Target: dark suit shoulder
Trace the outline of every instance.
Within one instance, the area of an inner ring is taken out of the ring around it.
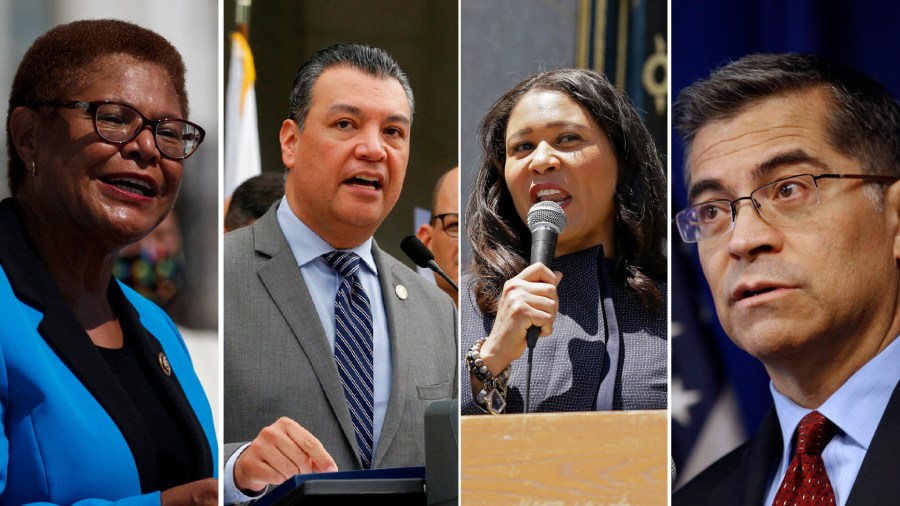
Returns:
[[[780,428],[774,407],[771,407],[752,438],[713,464],[674,494],[672,505],[680,506],[732,504],[751,505],[762,504],[765,499],[768,487],[783,450]]]
[[[742,459],[750,443],[749,440],[714,463],[674,493],[672,502],[672,506],[693,506],[735,504],[738,498],[734,495],[742,484],[743,477],[739,471]]]

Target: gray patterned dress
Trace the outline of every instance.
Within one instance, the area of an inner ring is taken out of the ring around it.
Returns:
[[[560,304],[552,335],[540,339],[534,351],[530,398],[532,412],[665,409],[667,405],[667,346],[666,283],[659,282],[664,296],[659,310],[648,309],[623,281],[615,281],[612,276],[613,261],[604,257],[600,246],[554,258],[553,269],[561,271],[564,276],[558,288]],[[495,317],[482,315],[474,299],[472,278],[464,278],[461,302],[461,411],[463,415],[487,413],[472,398],[465,352],[480,338],[490,334]],[[527,351],[513,363],[507,398],[507,413],[523,412]]]

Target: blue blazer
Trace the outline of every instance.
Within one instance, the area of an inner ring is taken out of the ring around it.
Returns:
[[[155,452],[140,450],[152,448],[152,440],[139,414],[59,292],[48,271],[26,239],[12,199],[0,202],[0,427],[0,505],[39,502],[57,504],[160,504],[160,492],[151,489],[156,481]],[[161,394],[194,450],[193,480],[216,475],[217,449],[211,411],[182,339],[170,318],[157,306],[115,280],[110,282],[109,297],[139,361],[149,364],[149,379]],[[170,365],[169,376],[163,363]]]

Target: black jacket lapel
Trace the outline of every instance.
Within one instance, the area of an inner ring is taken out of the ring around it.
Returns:
[[[847,501],[846,506],[865,506],[879,504],[895,503],[900,500],[900,480],[893,478],[900,466],[900,384],[895,388],[869,447]]]
[[[134,457],[141,483],[142,492],[146,493],[155,490],[157,467],[153,442],[143,420],[117,379],[111,371],[89,337],[62,298],[58,296],[48,304],[38,330],[41,335],[103,408],[120,430]]]
[[[141,324],[138,313],[127,299],[116,281],[111,279],[109,290],[109,298],[119,318],[123,331],[134,348],[136,358],[156,391],[169,410],[176,423],[182,430],[188,445],[192,448],[202,449],[199,453],[192,452],[193,460],[192,479],[197,480],[212,476],[213,463],[211,451],[204,431],[173,370],[169,369],[172,375],[166,375],[163,366],[160,362],[160,356],[165,354],[158,340]]]
[[[771,476],[781,457],[783,448],[782,437],[775,409],[771,408],[750,443],[741,460],[741,469],[737,476],[746,478],[738,480],[734,498],[740,498],[741,506],[758,506],[763,503],[768,491],[768,487]]]

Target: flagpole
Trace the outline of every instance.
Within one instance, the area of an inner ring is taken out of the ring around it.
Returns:
[[[242,34],[245,39],[249,40],[249,31],[250,15],[252,0],[235,0],[236,4],[235,19],[236,26],[235,30]]]

